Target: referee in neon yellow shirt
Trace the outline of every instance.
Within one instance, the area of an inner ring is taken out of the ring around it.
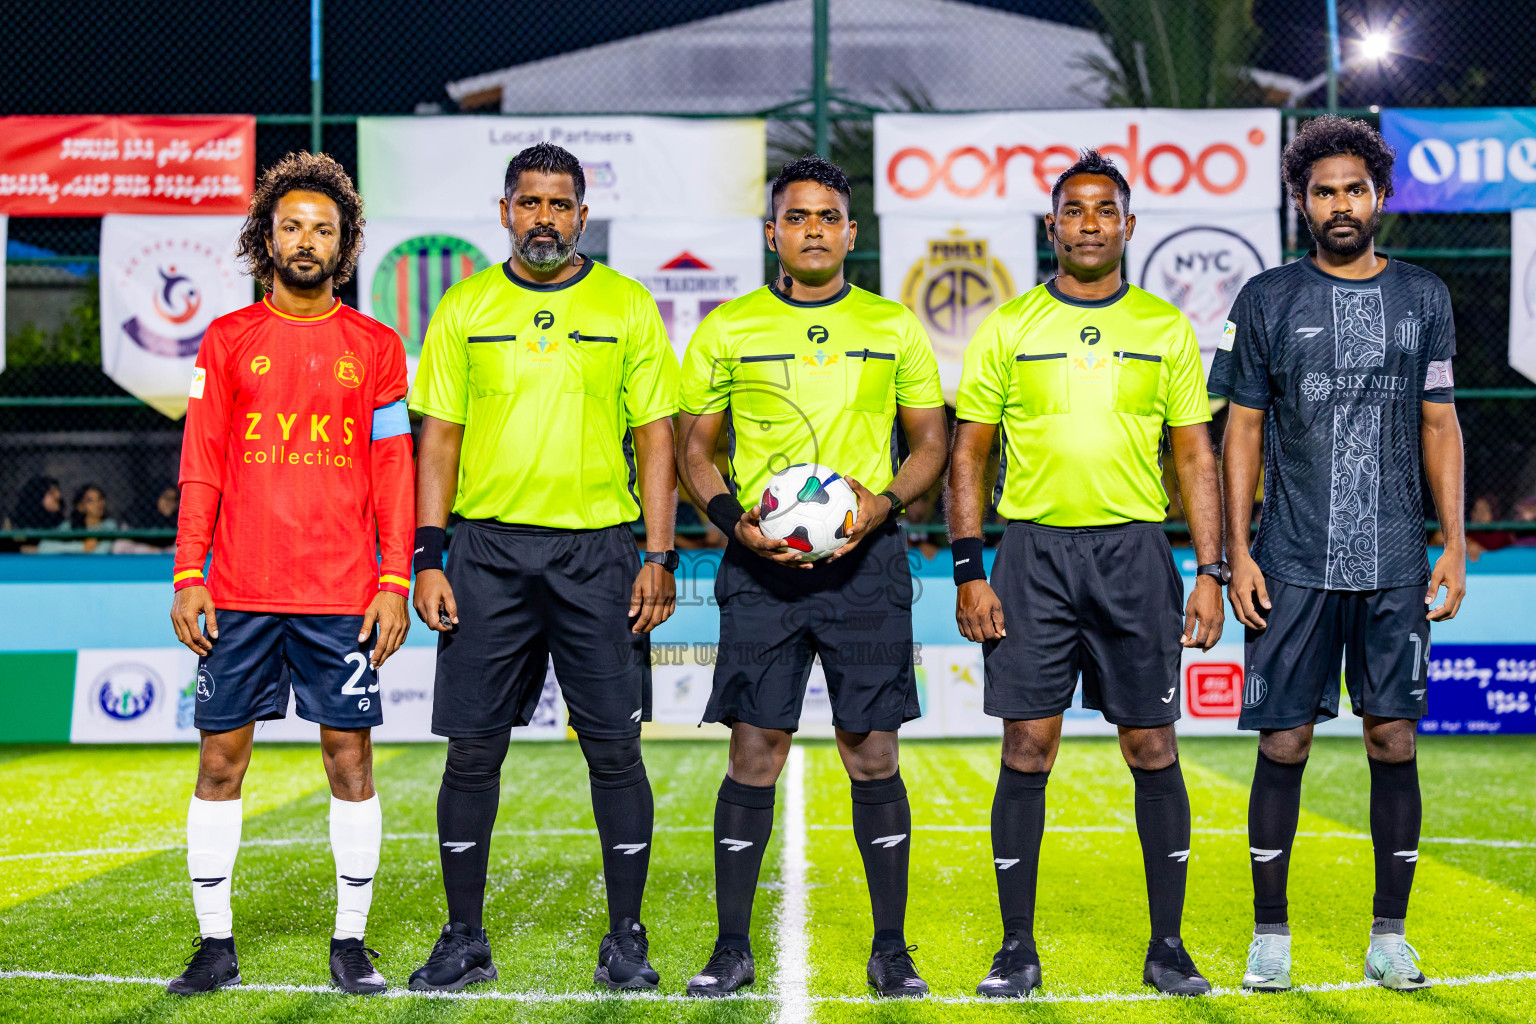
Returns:
[[[653,799],[640,752],[641,721],[650,717],[649,631],[669,616],[675,604],[673,526],[676,499],[671,417],[677,409],[678,366],[655,302],[641,285],[575,251],[586,217],[584,172],[575,155],[543,142],[520,152],[508,165],[500,214],[512,240],[512,258],[453,285],[432,315],[409,405],[424,416],[418,456],[415,609],[439,639],[431,730],[449,739],[437,821],[449,919],[429,959],[409,980],[411,990],[452,991],[498,976],[482,920],[489,848],[511,728],[528,724],[539,703],[550,658],[587,763],[608,898],[608,932],[600,944],[594,982],[615,989],[655,989],[657,982],[640,913],[652,839]],[[641,562],[629,524],[644,510],[647,552]],[[450,510],[461,518],[443,566],[444,531]]]
[[[992,812],[993,850],[1005,938],[978,993],[994,997],[1025,996],[1042,981],[1033,932],[1035,890],[1048,776],[1059,748],[1062,720],[1081,675],[1084,707],[1100,710],[1119,729],[1120,747],[1135,779],[1135,814],[1143,851],[1152,929],[1143,980],[1165,993],[1193,995],[1210,991],[1179,939],[1190,843],[1190,809],[1176,750],[1181,646],[1209,649],[1219,638],[1223,621],[1220,498],[1208,431],[1209,409],[1198,343],[1182,312],[1122,279],[1122,256],[1134,229],[1128,184],[1113,163],[1090,149],[1055,182],[1048,224],[1060,269],[1055,279],[1002,305],[989,316],[968,346],[956,407],[959,420],[950,471],[948,512],[957,587],[957,621],[967,639],[985,644],[985,711],[1004,720],[1003,762]],[[1199,563],[1196,585],[1181,618],[1182,582],[1162,528],[1168,503],[1161,479],[1160,446],[1166,426]],[[982,568],[982,477],[1000,425],[1003,456],[992,500],[1010,522],[999,547],[990,585]]]

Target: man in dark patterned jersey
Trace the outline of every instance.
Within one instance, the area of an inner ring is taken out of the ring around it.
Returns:
[[[1462,438],[1453,403],[1454,326],[1448,290],[1433,273],[1375,253],[1373,239],[1391,184],[1393,152],[1367,123],[1329,116],[1308,121],[1286,149],[1282,166],[1288,191],[1318,244],[1309,256],[1251,279],[1236,300],[1210,375],[1209,391],[1231,399],[1224,455],[1232,607],[1246,628],[1246,670],[1240,726],[1262,734],[1248,812],[1256,924],[1243,986],[1264,991],[1289,989],[1291,961],[1285,881],[1299,814],[1301,782],[1316,720],[1337,716],[1341,656],[1354,713],[1362,718],[1371,779],[1370,818],[1375,857],[1375,899],[1364,977],[1392,989],[1429,986],[1405,937],[1404,923],[1416,860],[1422,810],[1415,758],[1415,726],[1425,713],[1430,621],[1454,617],[1465,591]],[[1448,542],[1432,573],[1427,560],[1421,482],[1422,467]],[[1265,490],[1260,524],[1249,551],[1250,501],[1259,481],[1261,452]]]

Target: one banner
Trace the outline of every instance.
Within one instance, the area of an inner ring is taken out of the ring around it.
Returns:
[[[1062,111],[1025,111],[974,115],[882,114],[875,117],[876,211],[881,214],[990,216],[1005,213],[1050,213],[1050,190],[1057,177],[1076,160],[1081,148],[1096,147],[1119,165],[1131,186],[1133,211],[1189,210],[1218,211],[1273,208],[1279,203],[1280,112],[1275,109],[1200,110],[1110,109]]]
[[[763,218],[753,217],[714,220],[673,218],[617,219],[609,224],[608,261],[613,268],[640,281],[653,294],[679,359],[699,322],[717,305],[763,285],[765,271]]]
[[[0,118],[0,212],[21,216],[96,216],[113,213],[160,214],[245,214],[255,181],[255,117],[243,115],[210,117],[18,116]]]
[[[366,245],[359,263],[358,290],[360,310],[394,328],[403,339],[412,378],[430,318],[445,291],[460,280],[506,260],[511,253],[508,233],[494,214],[474,220],[456,221],[376,218],[370,215],[366,229]]]
[[[168,216],[108,215],[102,219],[100,258],[101,342],[103,370],[120,386],[170,418],[184,416],[196,357],[205,329],[213,319],[253,302],[252,280],[235,261],[235,246],[244,216]]]
[[[1536,209],[1519,209],[1512,212],[1512,252],[1508,355],[1509,364],[1529,379],[1536,381]]]
[[[359,118],[358,125],[360,184],[370,218],[495,219],[507,164],[522,149],[545,140],[568,148],[582,162],[586,179],[586,200],[593,219],[673,215],[680,197],[686,197],[690,218],[758,217],[763,211],[766,158],[766,123],[758,119],[693,119],[650,117],[451,117]]]
[[[882,295],[902,302],[915,313],[929,335],[937,358],[945,398],[953,403],[961,372],[965,350],[981,321],[1000,304],[1034,287],[1036,275],[1035,218],[1015,215],[1003,218],[926,218],[884,215],[880,219]]]
[[[1132,283],[1178,306],[1190,318],[1199,340],[1205,369],[1209,370],[1231,306],[1245,282],[1260,272],[1280,265],[1282,255],[1280,221],[1274,208],[1255,211],[1212,215],[1192,213],[1149,213],[1137,215],[1133,237],[1127,248],[1126,272]]]
[[[1433,211],[1439,212],[1500,211],[1536,206],[1536,108],[1470,108],[1462,109],[1381,110],[1381,135],[1398,151],[1393,172],[1394,193],[1387,206],[1394,212]]]

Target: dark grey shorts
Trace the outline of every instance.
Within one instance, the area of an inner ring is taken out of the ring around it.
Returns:
[[[632,532],[626,524],[597,530],[567,530],[467,520],[456,528],[444,567],[458,606],[459,626],[451,633],[439,634],[432,726],[434,734],[457,738],[493,735],[529,723],[538,704],[550,658],[575,732],[593,739],[625,739],[639,735],[641,721],[651,718],[651,683],[649,635],[631,633],[630,592],[641,563]]]
[[[1169,724],[1180,718],[1180,680],[1183,586],[1161,524],[1139,522],[1107,527],[1059,528],[1019,521],[1010,523],[999,546],[990,582],[1003,607],[1006,637],[985,643],[985,712],[1011,721],[1049,718],[1068,710],[1081,674],[1084,707],[1101,711],[1108,723],[1145,729]]]
[[[1422,585],[1361,592],[1323,590],[1293,585],[1268,577],[1265,586],[1271,602],[1265,631],[1245,630],[1245,680],[1239,729],[1286,730],[1339,714],[1341,664],[1355,714],[1418,720],[1427,713],[1427,673],[1430,631]]]
[[[849,732],[892,731],[921,714],[914,671],[911,614],[913,587],[907,546],[901,534],[888,529],[866,538],[857,550],[838,562],[811,570],[783,569],[733,544],[723,558],[714,585],[720,612],[720,642],[705,722],[741,722],[764,729],[797,730],[814,657],[819,655],[825,672],[835,727]]]

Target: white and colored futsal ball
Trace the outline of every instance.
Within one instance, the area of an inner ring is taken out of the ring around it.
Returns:
[[[858,508],[857,497],[851,486],[836,472],[817,464],[797,464],[784,469],[770,479],[759,501],[760,528],[765,536],[781,541],[792,550],[799,552],[804,560],[817,560],[832,554],[844,545],[853,530]]]

